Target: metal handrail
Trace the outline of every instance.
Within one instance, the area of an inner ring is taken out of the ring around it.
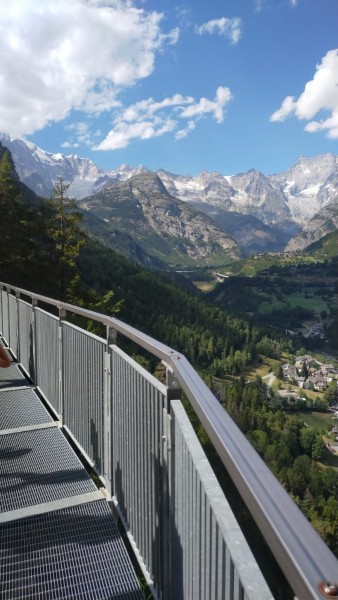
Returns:
[[[171,348],[114,317],[108,316],[24,290],[5,283],[0,283],[0,289],[6,288],[7,292],[14,292],[18,298],[21,294],[27,296],[34,302],[42,302],[56,307],[61,311],[67,311],[96,321],[121,334],[166,363],[170,367],[200,420],[217,452],[269,546],[291,587],[299,600],[319,600],[325,598],[338,597],[335,591],[338,587],[338,564],[337,560],[275,477],[185,357]]]

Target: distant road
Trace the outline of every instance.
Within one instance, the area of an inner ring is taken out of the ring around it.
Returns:
[[[276,380],[276,376],[272,373],[269,373],[261,378],[264,380],[266,380],[265,382],[270,388]]]

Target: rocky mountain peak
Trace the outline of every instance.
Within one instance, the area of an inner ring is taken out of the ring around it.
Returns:
[[[280,241],[272,244],[273,249],[282,249],[282,239],[285,243],[329,203],[337,203],[338,179],[338,157],[332,153],[310,158],[301,157],[290,169],[279,174],[267,175],[255,169],[239,174],[226,175],[216,172],[202,171],[198,176],[174,174],[161,169],[154,173],[142,165],[132,169],[127,163],[109,171],[100,170],[93,161],[73,154],[68,156],[46,152],[30,142],[13,139],[2,133],[0,140],[11,151],[19,179],[38,194],[46,197],[50,197],[55,182],[61,177],[70,184],[69,195],[79,200],[95,194],[108,185],[120,182],[130,182],[129,186],[122,186],[118,193],[153,199],[170,195],[206,213],[226,230],[236,234],[237,224],[241,223],[241,231],[248,230],[251,241],[258,236]],[[250,241],[250,249],[255,247]],[[244,219],[236,218],[241,215]]]

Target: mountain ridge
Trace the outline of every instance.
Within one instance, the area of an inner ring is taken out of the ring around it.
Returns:
[[[217,172],[210,173],[203,171],[196,177],[189,175],[177,175],[161,169],[153,172],[141,165],[134,169],[126,164],[107,171],[98,168],[93,161],[73,154],[68,156],[45,152],[30,142],[13,139],[1,133],[0,140],[11,152],[20,180],[38,194],[47,197],[51,195],[54,183],[61,177],[70,184],[68,194],[80,201],[98,193],[108,185],[118,182],[125,182],[140,174],[155,173],[170,195],[202,212],[215,221],[216,225],[235,239],[244,254],[251,255],[257,252],[286,249],[295,237],[300,235],[311,219],[327,205],[338,203],[338,157],[333,154],[326,154],[311,158],[302,157],[289,169],[281,173],[266,175],[254,169],[234,175],[223,175]]]
[[[241,256],[240,250],[236,242],[220,228],[204,213],[174,197],[168,192],[158,175],[149,171],[142,171],[125,181],[112,181],[105,185],[100,192],[79,201],[79,207],[105,222],[112,229],[106,240],[110,244],[114,243],[115,232],[127,236],[132,232],[132,238],[146,255],[150,256],[159,263],[180,267],[224,264]]]

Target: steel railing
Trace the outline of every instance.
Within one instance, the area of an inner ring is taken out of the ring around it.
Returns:
[[[106,482],[146,576],[157,598],[211,598],[267,598],[271,595],[238,527],[226,526],[221,514],[228,514],[227,503],[214,480],[207,494],[210,472],[204,473],[199,452],[186,442],[194,436],[176,403],[181,388],[187,397],[298,599],[305,600],[333,597],[338,583],[338,563],[336,559],[184,356],[154,339],[117,319],[52,299],[6,284],[1,284],[1,330],[29,375],[39,388]],[[162,385],[113,343],[118,332],[161,360],[167,366],[167,386]],[[98,338],[66,322],[67,312],[93,320],[107,327],[107,339]],[[59,318],[50,315],[50,324],[42,326],[40,320],[48,314],[37,306],[39,302],[58,308]],[[242,547],[248,568],[247,572],[236,548]],[[204,524],[203,535],[190,528]],[[178,462],[190,446],[184,465]],[[27,305],[31,307],[32,316],[29,322]],[[204,549],[197,548],[197,538]]]

